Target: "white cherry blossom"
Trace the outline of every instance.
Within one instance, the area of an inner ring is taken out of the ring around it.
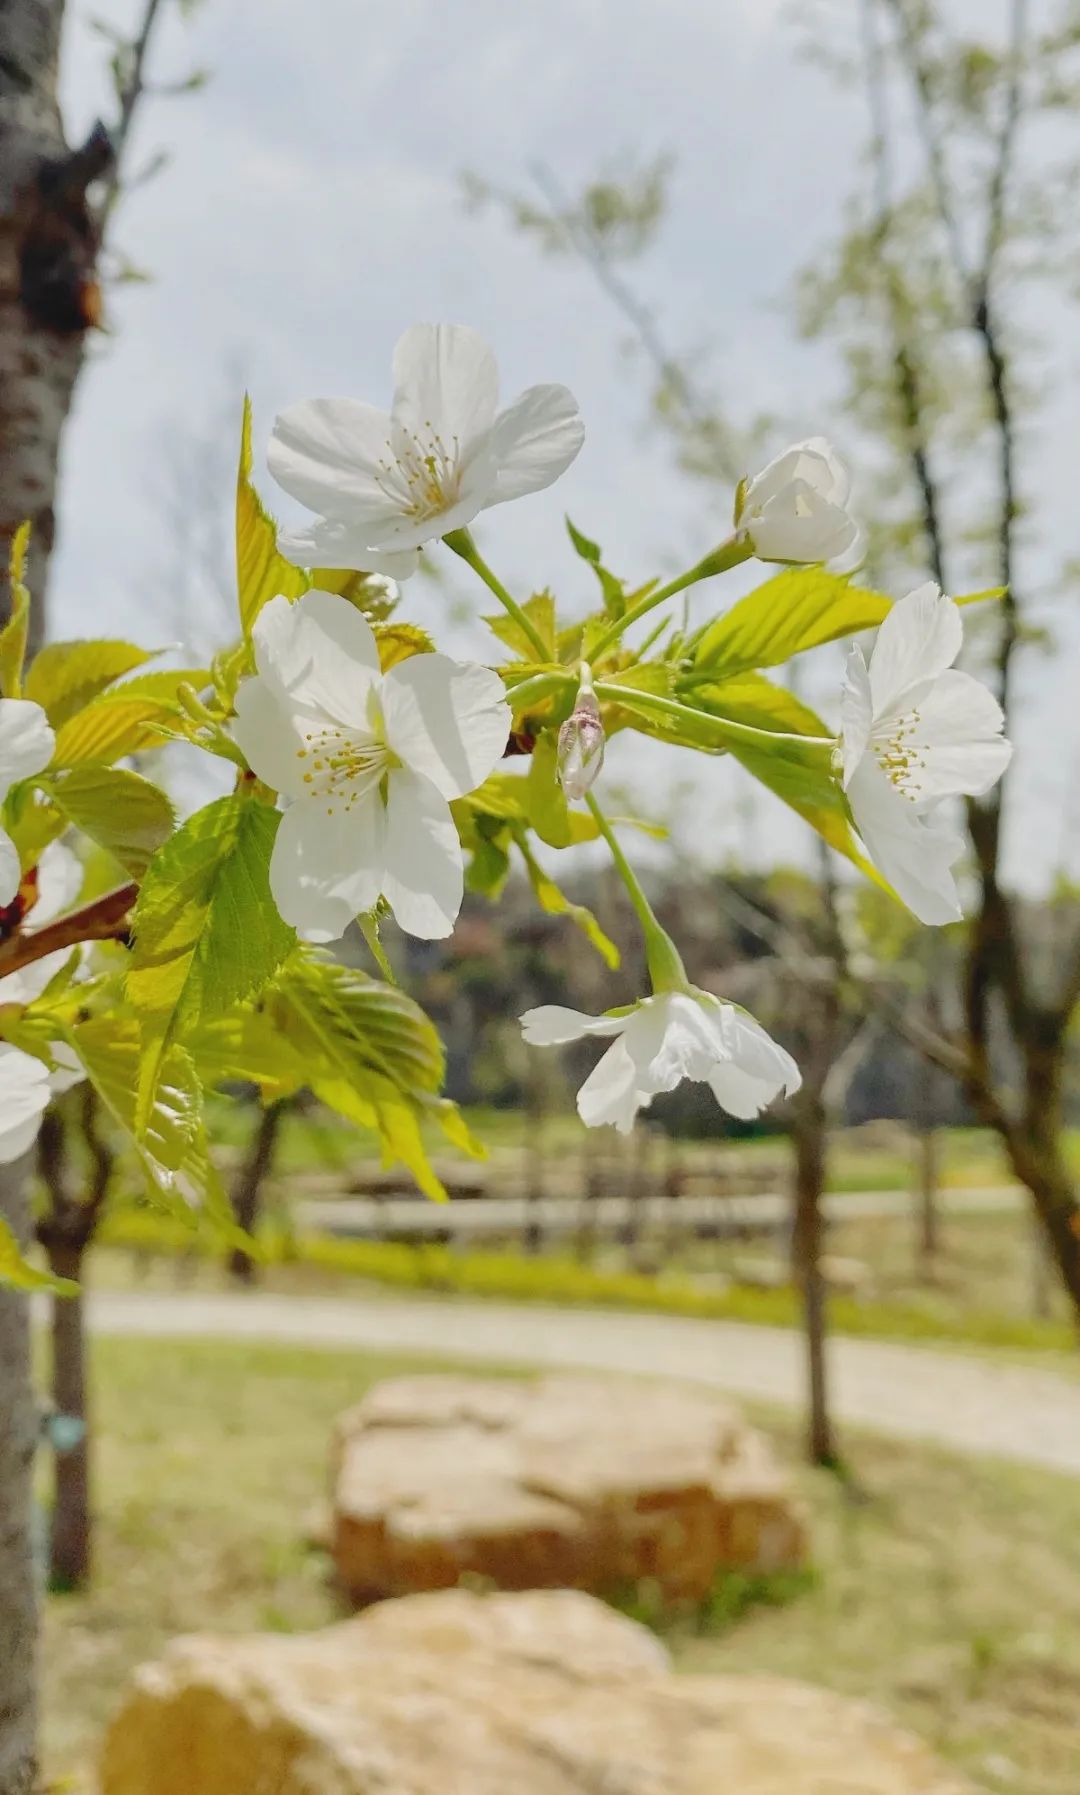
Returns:
[[[416,569],[422,544],[468,524],[481,510],[547,487],[565,471],[582,447],[584,429],[574,396],[562,385],[533,385],[503,411],[498,410],[498,376],[494,355],[482,336],[464,325],[420,325],[407,329],[393,352],[394,394],[390,413],[354,399],[314,399],[293,405],[276,417],[268,452],[269,471],[285,491],[316,514],[310,525],[280,536],[281,553],[302,565],[359,568],[403,579]]]
[[[287,801],[269,867],[271,888],[282,916],[312,939],[340,938],[352,919],[385,897],[403,930],[430,939],[451,933],[464,890],[462,850],[448,802],[481,785],[505,752],[511,718],[501,679],[492,670],[435,653],[414,655],[382,674],[375,636],[361,613],[340,597],[314,589],[294,603],[278,596],[261,611],[253,630],[258,675],[243,681],[236,696],[235,738],[254,772]]]
[[[36,930],[74,905],[82,887],[84,872],[78,857],[60,841],[44,847],[36,869],[36,894],[26,906],[19,924]],[[0,1004],[29,1004],[39,997],[70,957],[71,949],[62,949],[0,978]],[[49,1047],[55,1064],[49,1081],[52,1093],[58,1095],[80,1082],[85,1077],[81,1064],[64,1042],[52,1042]]]
[[[0,806],[13,785],[43,770],[52,758],[55,745],[54,733],[42,708],[31,700],[0,698]],[[9,835],[0,826],[0,907],[10,904],[17,895],[21,875],[18,851]]]
[[[702,991],[669,991],[644,999],[626,1011],[593,1017],[562,1006],[547,1005],[527,1011],[521,1019],[525,1041],[538,1046],[562,1045],[586,1037],[615,1037],[579,1091],[576,1108],[586,1126],[610,1124],[623,1134],[631,1130],[638,1111],[647,1107],[656,1094],[674,1089],[684,1079],[708,1084],[722,1109],[739,1118],[753,1118],[780,1093],[793,1094],[802,1082],[793,1058],[747,1013]]]
[[[17,1159],[33,1145],[38,1133],[43,1115],[52,1095],[49,1072],[44,1063],[7,1043],[0,1043],[0,1164],[7,1164]]]
[[[921,922],[944,925],[963,915],[951,869],[964,852],[964,838],[949,820],[943,801],[962,795],[981,796],[1003,774],[1011,755],[1011,745],[1002,735],[1004,716],[995,698],[978,680],[952,667],[963,642],[959,607],[934,584],[925,584],[895,604],[880,627],[868,665],[859,646],[850,651],[842,699],[840,753],[843,781],[858,830],[874,863]]]
[[[789,447],[740,488],[735,519],[738,536],[749,543],[760,560],[798,564],[828,563],[834,571],[847,571],[857,565],[862,552],[863,532],[847,509],[851,481],[845,464],[824,438],[814,437]]]

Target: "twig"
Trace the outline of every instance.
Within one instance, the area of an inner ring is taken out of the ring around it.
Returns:
[[[103,235],[120,193],[123,161],[127,150],[135,112],[145,87],[145,67],[150,41],[162,0],[147,0],[140,30],[132,45],[132,57],[129,75],[120,98],[120,116],[111,134],[113,157],[97,213],[99,233]]]
[[[63,951],[85,942],[127,939],[130,915],[138,894],[138,886],[132,882],[119,887],[35,930],[18,933],[0,944],[0,977],[34,963],[55,952]]]

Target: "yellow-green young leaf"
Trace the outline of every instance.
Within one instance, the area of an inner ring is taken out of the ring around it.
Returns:
[[[0,1216],[0,1286],[25,1291],[47,1291],[60,1296],[69,1297],[78,1294],[79,1286],[75,1281],[55,1276],[37,1268],[22,1255],[15,1236],[6,1220]]]
[[[826,726],[818,715],[786,688],[775,685],[761,673],[746,672],[728,680],[693,685],[686,694],[686,700],[710,712],[759,729],[800,734],[820,738],[829,734]]]
[[[244,399],[236,498],[236,559],[239,614],[245,636],[249,636],[256,617],[267,602],[280,593],[293,600],[307,590],[310,583],[306,574],[285,559],[277,550],[277,528],[252,482],[252,423],[250,397]]]
[[[567,516],[565,520],[569,537],[576,553],[591,567],[600,585],[608,619],[622,617],[627,607],[628,601],[623,583],[604,566],[600,545],[579,532]]]
[[[610,968],[617,968],[620,963],[619,950],[601,928],[592,912],[587,907],[571,902],[538,863],[530,849],[522,832],[517,837],[518,846],[523,856],[534,893],[543,910],[550,915],[566,915],[579,927]]]
[[[401,1162],[412,1175],[422,1193],[437,1202],[446,1201],[448,1193],[431,1164],[424,1146],[416,1108],[403,1099],[392,1083],[376,1073],[369,1073],[361,1090],[344,1078],[328,1075],[312,1078],[311,1088],[320,1101],[357,1125],[373,1129],[379,1133],[386,1160]]]
[[[89,639],[50,643],[40,650],[27,671],[23,695],[42,706],[54,728],[58,728],[116,681],[152,659],[151,653],[123,640]]]
[[[540,662],[546,665],[558,660],[555,598],[549,591],[544,590],[531,597],[520,607],[541,638],[544,651],[540,654],[528,635],[515,618],[503,611],[483,619],[500,641],[506,645],[514,656],[524,662]]]
[[[153,1099],[166,1048],[197,1020],[209,1021],[259,993],[295,947],[296,934],[282,919],[270,894],[268,868],[280,816],[268,806],[233,796],[217,800],[187,820],[156,857],[142,885],[132,920],[133,942],[126,989],[140,1022],[144,1049],[135,1122],[141,1129]]]
[[[395,584],[379,575],[350,569],[323,568],[310,570],[309,583],[312,588],[333,593],[346,598],[360,610],[371,624],[385,621],[396,609],[399,599]]]
[[[705,630],[697,645],[696,665],[725,679],[745,670],[780,664],[798,652],[879,625],[892,606],[887,595],[852,586],[848,577],[834,574],[822,568],[787,568],[743,598]]]
[[[181,669],[138,675],[106,690],[67,721],[58,729],[53,768],[68,767],[92,760],[105,764],[162,742],[162,730],[184,725],[186,714],[176,698],[178,686],[190,684],[200,691],[210,682],[205,669]]]
[[[131,1141],[155,1205],[193,1229],[205,1220],[225,1240],[248,1246],[248,1238],[236,1226],[230,1202],[211,1159],[204,1126],[202,1089],[191,1055],[177,1045],[170,1048],[159,1071],[158,1089],[143,1128],[136,1132],[136,1099],[142,1051],[138,1024],[127,1018],[104,1016],[65,1027],[63,1033],[105,1108]]]
[[[378,648],[381,670],[386,673],[394,666],[415,655],[433,652],[435,645],[427,631],[417,625],[406,623],[394,623],[386,625],[377,625],[374,631]]]
[[[9,563],[10,614],[0,631],[0,697],[20,697],[22,677],[28,634],[30,596],[24,580],[25,564],[30,532],[30,523],[24,522],[16,531],[12,541]]]
[[[534,746],[526,779],[525,806],[528,822],[544,842],[553,847],[563,848],[571,844],[573,837],[568,804],[558,777],[556,736],[550,731],[540,736]]]
[[[57,776],[51,783],[50,794],[67,820],[112,856],[134,879],[142,879],[152,858],[173,833],[176,818],[170,800],[161,789],[137,773],[124,769],[90,765],[74,768]]]

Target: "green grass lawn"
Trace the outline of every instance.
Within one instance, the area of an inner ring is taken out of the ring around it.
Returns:
[[[814,1514],[817,1579],[785,1606],[757,1608],[704,1635],[681,1621],[669,1630],[678,1662],[687,1669],[770,1671],[816,1680],[883,1704],[989,1789],[1017,1795],[1075,1795],[1080,1777],[1080,1486],[1055,1476],[854,1436],[845,1441],[859,1487],[854,1495],[825,1473],[799,1475]],[[45,1734],[48,1770],[83,1787],[100,1731],[130,1668],[182,1630],[306,1629],[326,1624],[340,1613],[321,1555],[304,1544],[307,1514],[322,1494],[330,1420],[375,1378],[417,1365],[359,1355],[230,1344],[115,1339],[94,1344],[94,1399],[99,1435],[96,1502],[99,1518],[95,1588],[85,1597],[51,1597],[47,1613]],[[791,1425],[769,1420],[789,1454],[796,1448]]]

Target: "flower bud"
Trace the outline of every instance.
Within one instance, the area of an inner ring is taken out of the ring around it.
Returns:
[[[847,508],[850,482],[846,467],[825,439],[813,438],[787,449],[753,478],[741,481],[736,493],[735,520],[737,535],[749,544],[760,560],[793,564],[828,564],[836,571],[847,571],[858,563],[862,550],[862,532]]]
[[[597,700],[593,692],[584,688],[578,693],[574,712],[563,724],[559,732],[557,758],[559,779],[568,800],[581,800],[591,788],[603,765],[605,746],[605,736]]]

